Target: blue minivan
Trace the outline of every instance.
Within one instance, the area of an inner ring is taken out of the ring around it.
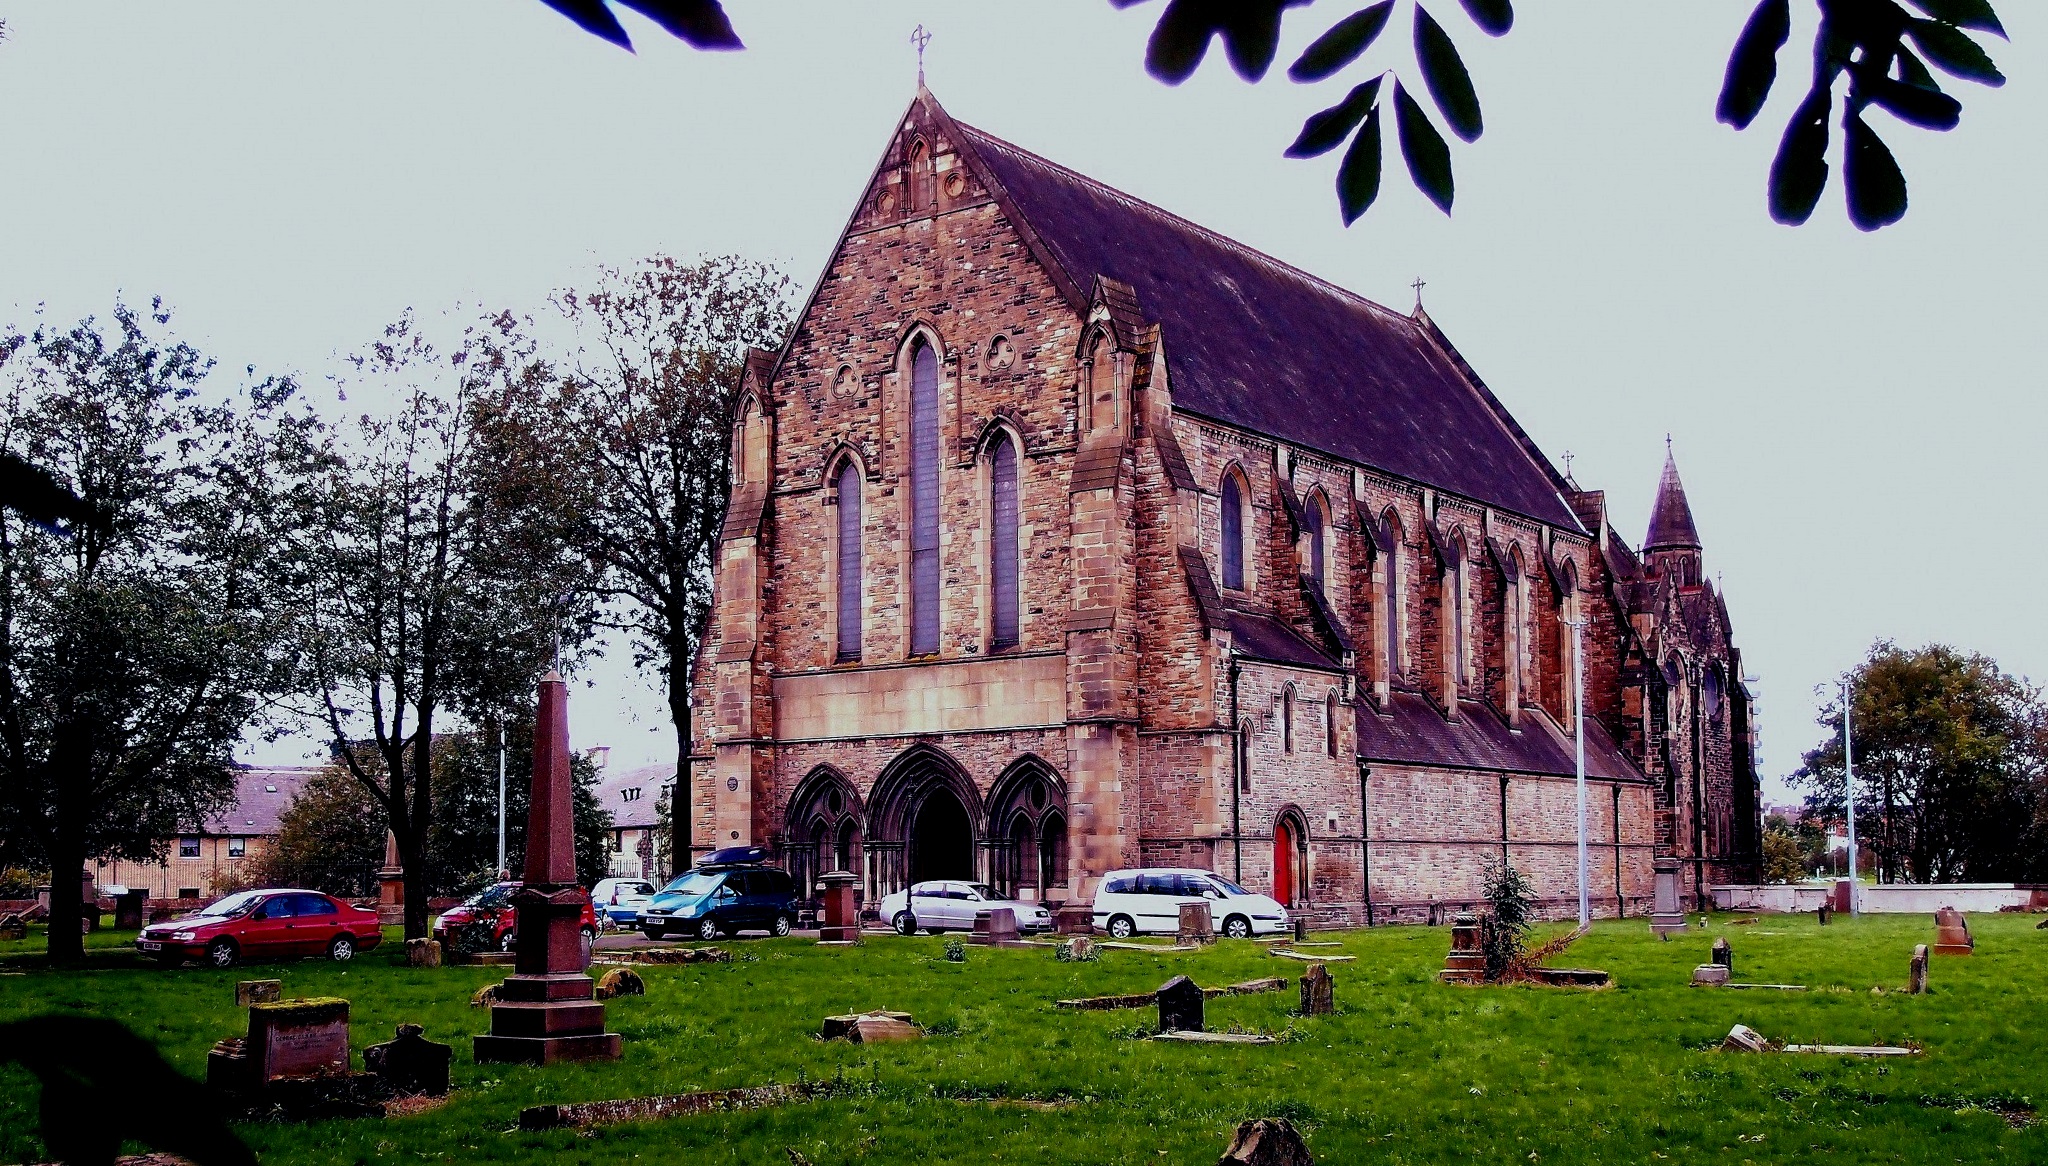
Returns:
[[[797,917],[797,897],[792,879],[783,870],[765,865],[766,850],[753,846],[713,852],[695,869],[671,881],[645,905],[639,916],[639,929],[650,939],[662,939],[672,931],[692,934],[705,941],[744,930],[760,930],[779,937],[788,935]]]

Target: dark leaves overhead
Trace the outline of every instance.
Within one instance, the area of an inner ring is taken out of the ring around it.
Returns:
[[[1489,35],[1497,37],[1505,34],[1512,28],[1514,17],[1510,0],[1461,0],[1464,9],[1474,22]]]
[[[1286,152],[1286,157],[1305,158],[1318,156],[1333,149],[1342,142],[1373,108],[1382,79],[1377,77],[1353,88],[1342,102],[1311,117],[1305,122],[1299,136]]]
[[[615,0],[619,5],[641,13],[671,35],[700,50],[736,50],[744,47],[731,25],[719,0]],[[568,18],[587,32],[630,51],[632,46],[628,33],[607,5],[607,0],[540,0],[545,4]]]
[[[1837,84],[1843,79],[1844,192],[1851,221],[1861,230],[1872,231],[1900,220],[1907,209],[1907,184],[1891,151],[1863,115],[1873,105],[1910,126],[1944,132],[1960,123],[1961,103],[1943,91],[1928,64],[1953,76],[1996,87],[2005,77],[1966,28],[2003,37],[2005,33],[1988,0],[1907,0],[1928,18],[1915,17],[1894,0],[1817,0],[1821,18],[1816,30],[1809,89],[1789,121],[1771,168],[1768,189],[1770,212],[1778,222],[1795,225],[1809,220],[1831,173],[1827,153]],[[1776,57],[1789,35],[1789,0],[1763,0],[1753,11],[1731,54],[1717,108],[1718,119],[1741,130],[1761,112],[1776,78]]]
[[[1789,37],[1789,0],[1762,0],[1750,17],[1729,59],[1717,108],[1717,119],[1738,129],[1746,128],[1761,110],[1776,77],[1776,54]]]
[[[1380,188],[1382,161],[1382,149],[1379,107],[1373,105],[1361,130],[1346,153],[1338,174],[1337,189],[1343,221],[1347,227],[1365,212],[1376,199]]]
[[[1264,77],[1277,50],[1283,10],[1304,4],[1309,0],[1170,0],[1147,45],[1146,68],[1155,78],[1174,86],[1191,78],[1205,57],[1211,38],[1221,37],[1234,70],[1245,80],[1255,82]],[[1116,7],[1128,7],[1146,0],[1111,0]]]
[[[1289,69],[1289,78],[1298,83],[1309,83],[1323,80],[1356,60],[1377,38],[1388,22],[1394,6],[1394,0],[1383,0],[1340,21],[1310,45]]]
[[[1393,88],[1397,127],[1401,147],[1412,181],[1431,201],[1447,214],[1451,211],[1454,195],[1454,183],[1449,148],[1420,106],[1397,82]]]
[[[1415,8],[1414,39],[1418,62],[1426,85],[1453,131],[1467,143],[1476,140],[1484,130],[1479,102],[1468,72],[1449,36],[1419,3]]]

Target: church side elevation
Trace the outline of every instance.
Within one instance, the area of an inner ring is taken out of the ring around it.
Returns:
[[[1152,865],[1204,867],[1328,922],[1426,921],[1478,898],[1483,866],[1504,857],[1532,879],[1548,915],[1576,911],[1575,731],[1584,722],[1595,912],[1646,914],[1656,861],[1676,860],[1687,895],[1756,876],[1759,825],[1748,688],[1675,465],[1669,459],[1640,554],[1609,528],[1603,496],[1558,473],[1425,313],[1390,310],[952,119],[920,86],[783,349],[750,353],[735,397],[731,497],[717,552],[714,604],[691,684],[698,733],[689,762],[694,849],[765,845],[810,894],[824,871],[857,872],[866,903],[914,881],[955,877],[1042,902],[1088,902],[1106,871]]]

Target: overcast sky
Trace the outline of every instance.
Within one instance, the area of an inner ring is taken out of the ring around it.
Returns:
[[[2048,678],[2048,626],[2031,607],[2048,572],[2040,467],[2048,242],[2043,207],[2048,6],[2003,0],[2013,43],[1991,45],[2012,83],[1997,91],[1959,83],[1963,127],[1936,135],[1875,118],[1911,182],[1912,210],[1901,225],[1867,236],[1846,225],[1836,185],[1808,227],[1776,227],[1764,213],[1764,173],[1805,68],[1810,29],[1802,22],[1781,60],[1788,78],[1755,128],[1740,135],[1713,122],[1713,96],[1750,0],[1523,2],[1512,34],[1488,41],[1446,0],[1431,0],[1470,64],[1486,111],[1485,137],[1456,151],[1457,213],[1446,220],[1391,170],[1380,205],[1347,231],[1330,190],[1338,155],[1304,164],[1280,156],[1302,120],[1361,77],[1313,87],[1238,81],[1216,50],[1192,83],[1170,90],[1142,73],[1143,45],[1162,2],[1118,12],[1102,0],[982,3],[726,0],[747,51],[699,55],[627,12],[637,56],[585,35],[536,1],[131,4],[0,0],[10,34],[0,44],[0,320],[26,321],[40,301],[60,320],[158,293],[176,309],[178,330],[229,366],[300,372],[314,381],[397,312],[479,302],[540,310],[548,290],[582,280],[593,265],[657,253],[733,252],[779,263],[808,288],[915,86],[911,27],[929,26],[928,84],[954,115],[1392,306],[1409,308],[1418,274],[1430,312],[1539,444],[1589,488],[1606,489],[1618,529],[1639,543],[1670,432],[1714,572],[1724,580],[1738,643],[1761,683],[1767,796],[1816,738],[1814,693],[1881,637],[1983,650],[2012,671]],[[674,758],[661,703],[619,652],[571,703],[578,745],[612,744],[615,762]],[[1352,7],[1327,1],[1289,14],[1281,62]],[[1406,4],[1372,61],[1406,66]]]

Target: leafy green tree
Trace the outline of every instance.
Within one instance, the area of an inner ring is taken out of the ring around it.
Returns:
[[[94,856],[155,862],[178,828],[224,807],[233,797],[232,752],[271,695],[289,683],[280,646],[289,616],[272,547],[293,538],[292,475],[305,456],[310,422],[297,408],[291,382],[272,378],[226,391],[212,377],[212,361],[170,333],[170,313],[154,300],[148,312],[117,303],[108,319],[0,333],[0,448],[42,469],[91,509],[91,518],[57,531],[0,510],[0,851],[54,871],[48,951],[57,962],[81,959],[79,872]]]
[[[323,725],[340,761],[384,811],[405,876],[405,930],[410,938],[427,934],[429,893],[439,884],[430,843],[435,819],[434,748],[437,731],[494,723],[530,699],[533,683],[565,642],[572,648],[588,635],[589,621],[574,601],[589,594],[588,567],[569,547],[559,467],[537,464],[506,442],[508,408],[550,374],[534,357],[521,320],[508,313],[482,317],[443,350],[409,312],[351,358],[341,389],[391,405],[347,419],[332,431],[318,471],[310,476],[305,534],[294,549],[304,580],[294,597],[301,691],[309,713]]]
[[[2037,688],[2001,671],[1991,658],[1936,644],[1910,651],[1880,640],[1850,677],[1858,842],[1875,855],[1885,882],[2011,881],[2038,867],[2040,836],[2032,832],[2042,806],[2044,746],[2048,746],[2048,715]],[[1830,735],[1806,756],[1793,781],[1809,790],[1808,807],[1834,818],[1846,810],[1842,708],[1838,699],[1825,706],[1820,722]]]
[[[439,744],[435,776],[439,809],[433,832],[434,866],[442,893],[467,891],[497,878],[498,768],[498,727],[489,730],[446,737]],[[598,774],[588,755],[580,752],[571,756],[572,802],[579,881],[587,886],[609,874],[611,815],[599,805],[596,790]],[[526,816],[530,805],[533,718],[531,714],[510,721],[506,730],[505,811],[508,876],[517,878],[524,863]]]
[[[279,832],[255,863],[247,878],[251,885],[304,887],[344,896],[364,895],[372,888],[374,872],[382,866],[387,835],[385,814],[365,788],[340,764],[329,764],[303,785],[279,817]]]
[[[637,665],[653,664],[662,682],[677,739],[679,787],[687,791],[692,728],[688,681],[710,608],[714,553],[727,499],[731,436],[731,402],[749,348],[780,345],[789,326],[791,282],[773,268],[726,255],[685,263],[659,254],[630,268],[603,268],[589,288],[561,292],[555,299],[574,339],[555,362],[560,372],[550,396],[515,414],[525,424],[522,458],[557,467],[549,476],[578,486],[566,506],[574,523],[572,542],[602,572],[594,592],[604,605],[602,623],[632,637]],[[669,854],[689,855],[689,799],[672,798]]]
[[[1761,841],[1763,882],[1774,884],[1796,883],[1805,880],[1814,868],[1792,823],[1781,815],[1773,814],[1766,818]]]

